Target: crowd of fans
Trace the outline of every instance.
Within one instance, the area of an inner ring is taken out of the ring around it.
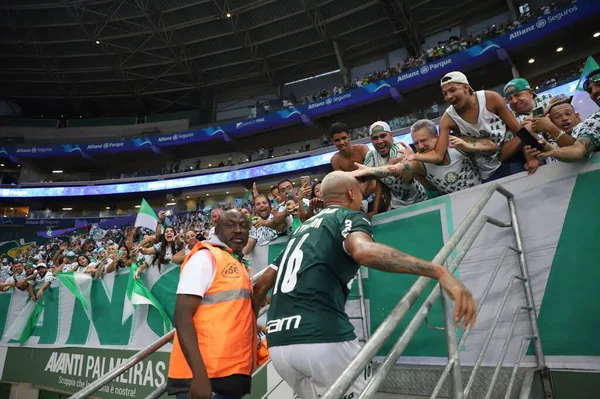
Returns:
[[[286,180],[273,189],[270,193],[260,194],[254,186],[253,200],[232,204],[221,204],[218,208],[179,213],[174,213],[164,210],[158,212],[158,222],[155,231],[143,227],[125,226],[104,230],[94,226],[89,231],[53,238],[41,245],[31,244],[21,248],[12,257],[5,253],[0,255],[0,292],[15,289],[28,291],[32,300],[37,301],[56,279],[56,274],[69,272],[90,274],[96,280],[105,274],[129,267],[136,261],[137,267],[135,279],[149,267],[163,268],[171,263],[180,264],[198,241],[209,239],[214,236],[217,220],[223,211],[233,208],[240,209],[247,217],[252,226],[249,243],[244,252],[251,258],[255,247],[263,247],[273,239],[290,233],[298,225],[323,207],[319,183],[307,184],[297,193],[291,181]],[[301,199],[308,205],[300,210],[295,202]]]
[[[441,118],[438,131],[435,123],[427,118],[416,121],[411,125],[412,145],[394,141],[391,127],[386,122],[378,121],[369,126],[369,136],[374,148],[370,150],[365,144],[353,144],[351,131],[344,123],[333,123],[328,139],[339,151],[331,158],[332,169],[351,172],[363,182],[363,210],[369,218],[376,214],[468,188],[525,170],[531,174],[544,164],[558,161],[573,162],[584,159],[600,148],[600,111],[595,111],[583,122],[567,97],[537,96],[525,79],[513,79],[504,86],[503,98],[496,92],[472,90],[465,75],[459,72],[452,72],[441,78],[441,91],[451,105]],[[22,250],[11,259],[5,254],[1,255],[0,290],[15,289],[28,290],[32,300],[38,300],[54,281],[56,273],[66,272],[87,273],[96,278],[137,263],[136,279],[147,267],[163,267],[171,263],[181,264],[197,241],[212,238],[220,214],[228,207],[223,207],[176,214],[164,210],[158,211],[158,222],[154,231],[133,226],[102,230],[94,226],[90,231],[52,239],[40,246],[32,245]],[[244,251],[256,273],[266,266],[265,249],[271,240],[290,234],[305,221],[321,211],[324,205],[319,182],[303,175],[301,187],[297,189],[290,180],[284,179],[267,193],[259,192],[255,183],[249,199],[230,205],[245,213],[251,226],[250,239]],[[600,106],[600,68],[587,75],[584,87],[592,101]],[[466,122],[463,118],[484,96],[488,106],[476,124]],[[485,127],[490,134],[481,135]],[[460,131],[460,136],[450,133]]]
[[[500,24],[494,24],[477,33],[464,36],[450,36],[446,41],[440,41],[435,45],[423,50],[419,55],[408,55],[404,61],[389,68],[368,73],[349,81],[345,84],[323,89],[308,95],[297,98],[293,93],[281,102],[281,110],[319,100],[379,81],[384,80],[402,73],[461,51],[505,34],[511,30],[516,29],[530,21],[551,13],[576,0],[558,0],[533,12],[527,7],[522,9],[520,14],[515,20]],[[258,102],[250,108],[249,118],[254,118],[269,112],[275,108],[271,102],[262,103]]]
[[[315,101],[375,82],[383,80],[457,52],[499,36],[532,20],[548,14],[572,2],[572,0],[560,0],[542,7],[535,12],[531,12],[528,8],[524,8],[518,18],[513,21],[502,24],[489,26],[479,33],[462,37],[452,36],[447,40],[438,42],[437,46],[432,46],[425,50],[418,56],[408,56],[405,61],[387,69],[373,72],[357,78],[343,85],[339,85],[316,92],[311,95],[297,98],[293,93],[282,101],[280,107],[273,103],[257,101],[254,105],[250,107],[249,118],[254,118],[282,108],[289,108]],[[136,171],[131,174],[122,173],[118,175],[106,176],[101,178],[115,178],[138,177],[171,174],[189,171],[237,165],[254,161],[278,157],[310,151],[311,147],[331,145],[326,139],[316,145],[307,140],[306,142],[290,144],[288,148],[270,148],[247,149],[242,157],[224,154],[224,158],[215,162],[203,162],[200,158],[190,165],[181,166],[181,161],[174,161],[155,170]],[[393,129],[409,127],[416,121],[423,118],[436,118],[439,114],[438,106],[435,102],[429,110],[415,110],[407,115],[396,117],[388,122]],[[556,74],[535,83],[533,87],[546,89],[554,86],[566,76]],[[363,138],[367,136],[367,126],[353,129],[354,137]],[[569,68],[568,76],[577,77],[577,67]],[[42,180],[48,182],[56,181],[54,175],[52,180]],[[65,174],[64,178],[69,179]]]

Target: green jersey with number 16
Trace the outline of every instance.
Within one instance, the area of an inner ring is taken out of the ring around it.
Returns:
[[[345,303],[349,293],[349,285],[360,267],[346,252],[343,245],[345,239],[351,232],[363,232],[371,236],[372,232],[370,223],[363,213],[338,206],[329,206],[307,221],[292,234],[287,245],[270,267],[277,270],[276,282],[273,290],[267,326],[268,342],[270,347],[304,343],[320,343],[349,341],[355,339],[354,329],[345,312]]]

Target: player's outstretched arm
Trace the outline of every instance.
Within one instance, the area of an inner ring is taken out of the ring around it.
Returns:
[[[355,162],[354,164],[357,168],[355,171],[351,172],[353,176],[359,179],[365,180],[372,179],[380,179],[385,177],[392,176],[398,177],[402,175],[403,171],[403,164],[388,164],[377,167],[371,167],[360,164]]]
[[[383,244],[375,243],[368,234],[361,232],[352,232],[345,238],[344,245],[345,249],[352,258],[360,264],[364,266],[386,272],[419,275],[438,280],[442,287],[455,302],[454,316],[456,326],[460,324],[461,318],[463,321],[462,326],[463,330],[469,325],[474,325],[476,317],[476,307],[470,291],[444,267],[412,256]]]

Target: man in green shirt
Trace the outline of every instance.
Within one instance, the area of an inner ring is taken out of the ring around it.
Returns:
[[[326,207],[317,215],[309,219],[293,232],[286,247],[255,285],[253,299],[256,308],[263,303],[267,292],[273,288],[269,318],[266,328],[270,355],[277,372],[294,390],[297,395],[304,399],[315,399],[323,395],[348,365],[360,349],[354,330],[345,311],[345,304],[350,289],[349,285],[361,265],[387,272],[413,274],[435,278],[455,301],[455,321],[458,325],[463,318],[463,328],[475,322],[476,308],[470,292],[442,266],[418,259],[385,245],[373,242],[370,222],[360,211],[362,196],[359,182],[351,173],[336,171],[327,175],[322,183],[322,191]],[[369,373],[365,372],[350,389],[345,397],[358,397],[366,385]]]

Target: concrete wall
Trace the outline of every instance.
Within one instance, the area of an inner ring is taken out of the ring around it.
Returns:
[[[283,85],[283,97],[285,98],[290,97],[292,93],[299,99],[305,96],[309,98],[309,101],[313,93],[326,89],[332,88],[343,84],[343,80],[341,74],[338,72],[288,85]]]
[[[480,32],[490,26],[495,24],[498,25],[506,23],[511,20],[510,12],[507,11],[501,14],[492,17],[480,22],[467,26],[467,34],[475,34]]]
[[[53,142],[57,144],[90,142],[106,140],[118,140],[131,137],[145,135],[155,135],[161,133],[181,132],[189,129],[189,120],[177,120],[170,121],[133,125],[81,127],[55,129],[51,128],[21,127],[0,127],[0,137],[23,137],[26,142],[32,142],[40,144]]]
[[[402,64],[407,57],[408,56],[408,52],[405,48],[401,48],[392,51],[387,54],[388,62],[388,63],[390,67],[397,66],[398,64]]]
[[[451,36],[460,36],[460,28],[458,25],[451,28],[437,33],[433,35],[427,37],[421,47],[424,50],[429,49],[427,48],[438,46],[438,43],[447,41]]]
[[[39,395],[39,389],[35,388],[32,384],[26,383],[19,383],[17,384],[13,384],[11,387],[10,395],[9,399],[38,399]]]
[[[383,58],[376,60],[366,64],[355,67],[350,69],[350,74],[352,81],[359,77],[363,77],[366,74],[372,73],[372,72],[385,69],[389,67],[387,63],[386,59]]]
[[[257,101],[261,103],[268,102],[278,103],[279,107],[281,105],[277,89],[266,85],[252,87],[241,87],[236,89],[221,93],[217,97],[217,102],[215,110],[217,121],[226,121],[236,119],[247,119],[250,113],[250,109]]]

